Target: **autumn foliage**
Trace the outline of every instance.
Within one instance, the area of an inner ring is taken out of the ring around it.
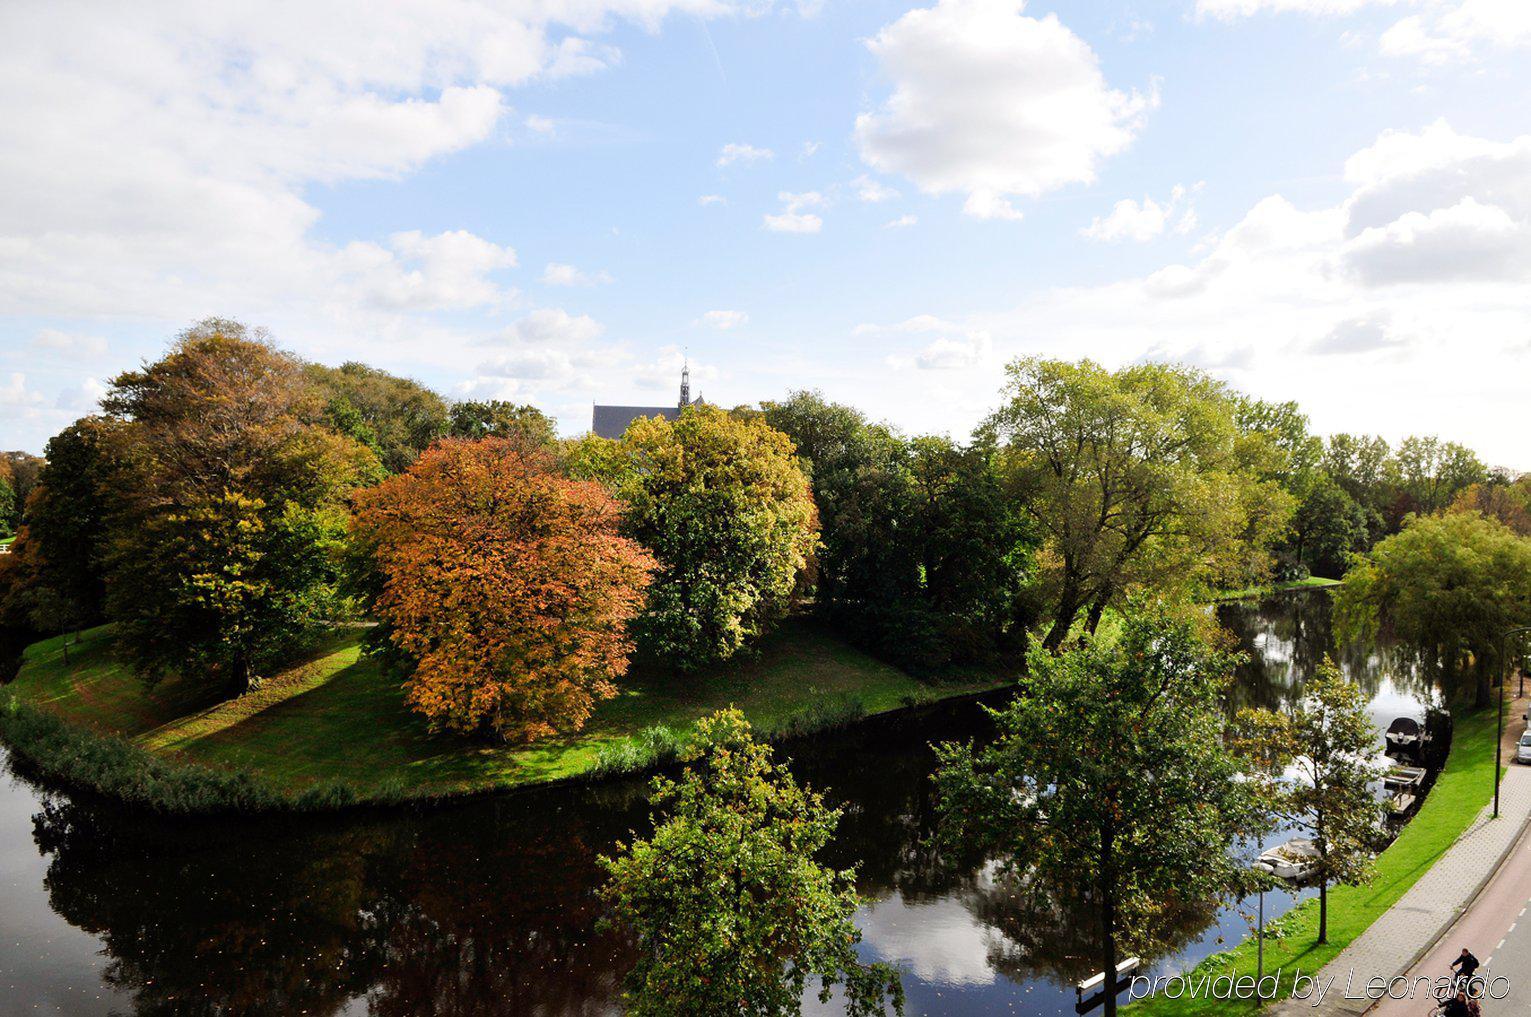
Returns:
[[[625,673],[631,647],[626,625],[642,606],[653,561],[639,545],[619,535],[620,507],[599,484],[562,477],[549,454],[503,438],[475,441],[447,440],[427,451],[407,471],[359,495],[354,526],[361,541],[372,550],[382,582],[373,608],[393,642],[415,665],[406,685],[406,701],[436,727],[522,741],[581,728],[597,701],[615,695],[614,681]]]

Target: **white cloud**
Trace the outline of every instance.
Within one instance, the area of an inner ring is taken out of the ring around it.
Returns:
[[[556,132],[557,124],[555,120],[541,115],[533,114],[525,117],[523,122],[527,129],[535,133],[543,135],[551,135]]]
[[[926,194],[964,193],[966,213],[983,218],[1018,219],[1022,215],[1008,200],[1016,196],[1035,196],[1068,184],[1094,180],[1098,162],[1125,149],[1133,139],[1147,110],[1157,104],[1157,94],[1126,93],[1109,88],[1092,49],[1051,14],[1041,18],[1025,17],[1023,0],[942,0],[934,7],[913,10],[881,30],[868,44],[894,89],[879,110],[858,116],[854,130],[863,159],[876,170],[909,176]]]
[[[713,310],[705,313],[699,318],[699,323],[718,330],[732,330],[745,324],[748,320],[748,313],[737,310]]]
[[[1080,233],[1087,238],[1107,242],[1120,242],[1126,240],[1145,242],[1159,236],[1173,223],[1173,231],[1184,234],[1194,229],[1197,221],[1194,210],[1189,205],[1188,192],[1185,187],[1177,185],[1172,191],[1168,200],[1162,203],[1146,196],[1141,203],[1129,198],[1116,202],[1110,214],[1104,217],[1097,216]]]
[[[1325,16],[1352,14],[1366,7],[1381,6],[1390,6],[1411,0],[1197,0],[1196,13],[1202,16],[1208,16],[1226,20],[1266,13],[1296,13]]]
[[[855,335],[891,337],[902,334],[936,334],[936,337],[912,353],[895,352],[886,357],[885,362],[894,369],[916,368],[922,370],[956,370],[977,367],[990,361],[993,348],[992,336],[987,330],[967,328],[931,315],[919,315],[890,325],[860,324],[853,331]]]
[[[905,228],[915,225],[918,221],[917,215],[907,213],[885,223],[882,228],[889,229]]]
[[[1496,47],[1503,49],[1531,45],[1531,5],[1522,0],[1462,0],[1461,4],[1403,18],[1386,31],[1381,38],[1381,50],[1388,55],[1417,57],[1429,63],[1439,63],[1470,58],[1484,49]]]
[[[571,345],[586,342],[597,338],[605,331],[600,324],[587,315],[572,315],[560,308],[542,308],[531,312],[514,323],[499,335],[498,340],[534,345]]]
[[[821,148],[821,143],[816,141],[806,141],[802,143],[799,156],[800,160],[805,160],[813,156]]]
[[[78,357],[99,357],[107,351],[108,344],[106,339],[99,336],[65,332],[60,330],[48,328],[40,330],[33,338],[30,345],[34,349],[73,358]]]
[[[1401,341],[1390,314],[1384,311],[1376,314],[1342,319],[1310,347],[1312,352],[1322,354],[1359,354],[1399,348]]]
[[[493,272],[517,266],[517,255],[512,248],[495,244],[461,229],[426,237],[421,231],[403,231],[389,236],[387,248],[367,242],[353,242],[340,252],[345,275],[355,280],[355,294],[383,308],[414,310],[442,310],[497,305],[512,295],[489,277]]]
[[[852,182],[859,200],[870,203],[878,203],[898,197],[900,193],[895,189],[867,175],[862,175]]]
[[[0,382],[0,419],[23,420],[34,417],[43,400],[39,394],[27,387],[25,374],[16,372],[10,374],[7,380]]]
[[[804,212],[803,209],[821,207],[826,203],[822,194],[814,191],[799,193],[783,191],[777,196],[785,208],[778,214],[764,214],[762,227],[768,231],[801,234],[815,234],[821,231],[823,219],[816,214]]]
[[[716,160],[717,167],[726,167],[738,163],[749,164],[762,161],[768,161],[774,158],[774,152],[767,148],[760,148],[744,143],[728,143],[723,146]]]
[[[698,204],[704,206],[716,204],[727,204],[727,200],[724,196],[716,194],[705,194],[698,197]]]
[[[548,262],[539,280],[545,285],[570,287],[606,284],[613,281],[611,275],[603,270],[588,274],[572,265],[553,262]]]
[[[94,377],[87,377],[78,385],[61,391],[55,403],[57,409],[83,414],[95,412],[107,392],[107,386]]]

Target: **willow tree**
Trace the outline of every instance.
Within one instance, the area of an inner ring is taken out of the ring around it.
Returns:
[[[1295,503],[1279,482],[1285,455],[1278,444],[1239,427],[1237,398],[1220,383],[1191,368],[1159,364],[1132,365],[1113,372],[1095,363],[1023,358],[1008,365],[1003,404],[984,426],[996,439],[1018,505],[1029,515],[1044,542],[1038,558],[1052,621],[1042,644],[1049,650],[1059,648],[1082,611],[1093,634],[1105,609],[1138,589],[1246,583],[1270,569],[1270,548],[1285,530]]]
[[[1468,676],[1478,706],[1490,704],[1493,675],[1500,664],[1500,640],[1506,629],[1531,623],[1531,538],[1519,536],[1498,521],[1467,510],[1433,517],[1413,517],[1402,531],[1383,540],[1351,567],[1335,594],[1335,618],[1341,634],[1349,638],[1370,638],[1382,632],[1417,649],[1450,676]]]
[[[1156,611],[1130,617],[1119,640],[1090,639],[1057,655],[1034,647],[1028,684],[1007,707],[992,712],[999,736],[985,747],[949,743],[938,747],[937,790],[946,836],[995,856],[1021,893],[1056,892],[1092,903],[1098,925],[1094,957],[1112,977],[1122,955],[1155,953],[1175,940],[1175,920],[1189,906],[1239,895],[1250,878],[1230,849],[1253,838],[1266,824],[1262,798],[1254,784],[1239,779],[1241,765],[1224,743],[1223,696],[1232,679],[1236,656],[1208,644],[1201,631],[1204,620]],[[1106,993],[1106,1015],[1116,1014],[1115,993]]]

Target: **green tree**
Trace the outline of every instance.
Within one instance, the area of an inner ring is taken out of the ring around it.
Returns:
[[[453,404],[450,412],[449,433],[454,437],[476,440],[487,437],[519,439],[535,447],[550,446],[556,439],[554,421],[540,410],[530,405],[520,405],[498,400],[484,401],[466,401]]]
[[[1396,528],[1408,512],[1431,515],[1442,511],[1451,504],[1461,490],[1487,478],[1486,468],[1471,450],[1455,442],[1444,442],[1433,436],[1405,438],[1390,461],[1388,473],[1397,495],[1392,510],[1391,523]]]
[[[1230,849],[1262,830],[1267,821],[1254,787],[1239,779],[1240,763],[1224,745],[1225,721],[1222,698],[1232,679],[1235,656],[1207,645],[1197,618],[1156,610],[1130,614],[1119,642],[1090,639],[1057,655],[1034,648],[1028,682],[1011,704],[992,713],[998,737],[985,747],[948,743],[938,747],[937,791],[946,837],[996,857],[1006,873],[1031,892],[1087,893],[1097,910],[1100,934],[1095,957],[1103,971],[1113,972],[1124,953],[1154,954],[1173,932],[1166,918],[1189,903],[1218,899],[1241,892],[1249,877]],[[1105,1013],[1116,1014],[1115,996],[1107,994]]]
[[[789,439],[760,420],[739,419],[709,405],[688,409],[676,422],[657,417],[635,421],[615,447],[596,442],[583,442],[570,453],[569,466],[574,475],[607,481],[627,507],[622,529],[652,553],[659,565],[644,612],[634,623],[641,652],[688,669],[727,659],[756,640],[783,617],[816,542],[812,496]]]
[[[902,1014],[903,994],[897,971],[883,964],[861,965],[854,949],[861,936],[851,920],[858,905],[853,871],[834,871],[814,859],[831,840],[841,813],[826,806],[820,793],[800,787],[767,746],[755,742],[741,713],[729,709],[703,719],[697,727],[700,744],[679,781],[656,778],[651,796],[653,836],[617,846],[616,858],[601,858],[610,878],[602,892],[617,922],[636,937],[639,958],[628,978],[627,1012],[634,1015],[798,1015],[809,978],[821,980],[820,1000],[828,1002],[833,986],[844,986],[846,1012],[853,1015],[882,1014],[887,1006]]]
[[[9,515],[0,520],[0,525],[8,524],[13,532],[20,528],[27,503],[45,462],[44,458],[20,451],[0,452],[0,477],[13,490],[14,498]]]
[[[12,536],[18,527],[20,514],[17,508],[17,499],[14,489],[6,476],[0,476],[0,538]]]
[[[1042,644],[1051,651],[1061,646],[1082,610],[1087,612],[1087,630],[1093,633],[1105,609],[1140,588],[1161,590],[1197,584],[1245,583],[1269,570],[1271,545],[1280,537],[1292,507],[1291,498],[1269,476],[1275,470],[1257,460],[1273,444],[1243,442],[1235,420],[1236,401],[1221,384],[1192,369],[1158,364],[1135,365],[1113,372],[1093,363],[1024,358],[1008,365],[1004,405],[990,417],[984,429],[997,438],[1020,510],[1029,516],[1044,542],[1039,560],[1052,620]]]
[[[448,404],[435,392],[411,379],[403,378],[358,362],[348,362],[336,368],[315,364],[305,365],[305,373],[318,390],[325,409],[325,417],[330,426],[374,450],[385,470],[392,475],[405,471],[419,454],[448,431]]]
[[[1310,574],[1331,578],[1343,576],[1350,555],[1365,550],[1368,542],[1368,518],[1364,509],[1337,484],[1326,476],[1320,475],[1302,500],[1293,518],[1289,541],[1292,554]]]
[[[1393,499],[1389,478],[1391,449],[1385,440],[1377,436],[1341,434],[1329,436],[1322,461],[1323,471],[1351,497],[1367,513],[1368,545],[1381,538],[1385,529],[1385,514],[1391,510]]]
[[[214,319],[183,332],[163,358],[115,379],[102,407],[120,421],[121,453],[111,481],[114,503],[109,520],[107,610],[135,667],[150,680],[172,671],[238,694],[346,606],[338,591],[340,550],[346,529],[345,501],[358,482],[376,475],[377,460],[366,448],[324,425],[319,399],[297,360],[237,323]]]
[[[1520,536],[1531,536],[1531,473],[1514,478],[1508,477],[1491,478],[1487,481],[1470,485],[1459,493],[1449,509],[1454,512],[1477,512],[1487,517],[1496,519]]]
[[[1331,885],[1361,885],[1371,880],[1375,826],[1384,813],[1369,787],[1381,774],[1372,762],[1377,738],[1366,710],[1367,700],[1358,685],[1343,675],[1327,656],[1305,687],[1301,700],[1288,714],[1264,710],[1241,710],[1235,742],[1241,743],[1246,757],[1259,760],[1277,817],[1291,827],[1310,834],[1319,854],[1317,877],[1321,894],[1317,943],[1327,943],[1327,891]]]
[[[1520,537],[1502,524],[1469,511],[1411,519],[1402,531],[1383,540],[1349,569],[1335,595],[1335,620],[1341,635],[1369,640],[1381,632],[1421,650],[1449,676],[1471,676],[1478,706],[1489,705],[1492,680],[1499,663],[1500,638],[1505,629],[1531,623],[1531,538]]]

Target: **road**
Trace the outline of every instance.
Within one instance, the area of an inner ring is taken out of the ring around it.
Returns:
[[[1481,1004],[1484,1017],[1531,1013],[1531,892],[1531,834],[1523,837],[1476,901],[1408,975],[1410,980],[1449,974],[1449,965],[1465,946],[1485,962],[1484,977],[1504,976],[1509,979],[1509,995],[1502,1000],[1484,999]],[[1408,1000],[1385,999],[1367,1012],[1366,1017],[1419,1017],[1430,1012],[1430,1001],[1416,997]]]

